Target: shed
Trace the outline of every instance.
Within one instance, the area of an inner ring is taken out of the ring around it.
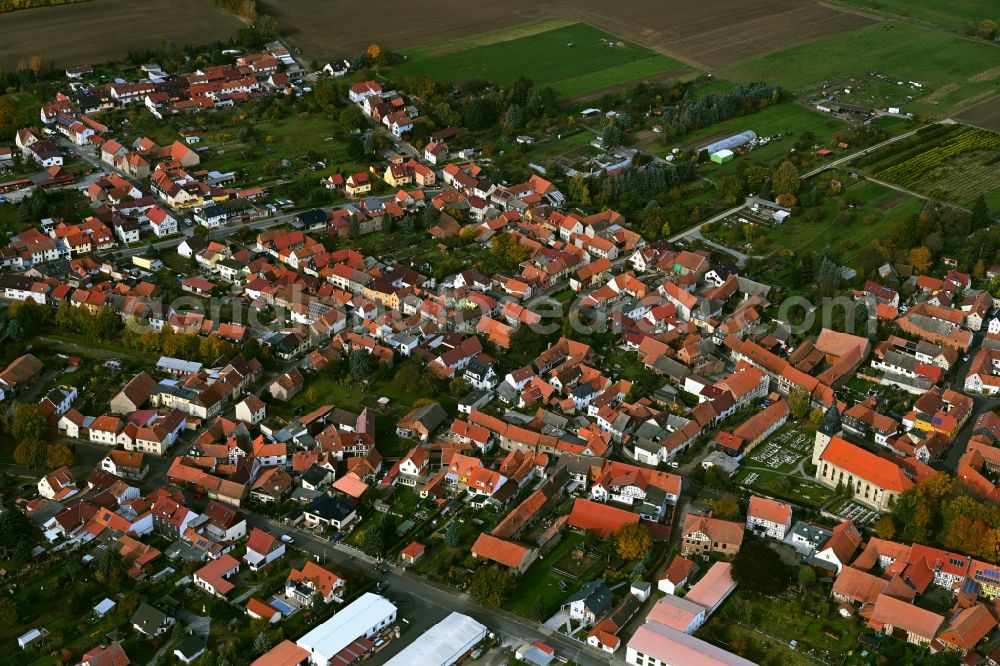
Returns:
[[[723,149],[711,153],[710,158],[713,163],[722,164],[734,160],[734,153],[728,149]]]
[[[26,649],[36,642],[44,637],[47,632],[43,629],[33,628],[18,638],[18,644],[21,649]]]
[[[95,615],[99,617],[104,617],[116,606],[116,602],[108,598],[105,598],[93,608]]]
[[[646,601],[650,596],[652,587],[650,583],[646,581],[640,580],[633,582],[630,588],[630,593],[641,602]]]
[[[775,223],[780,224],[784,222],[791,214],[789,211],[779,210],[774,212],[771,216],[772,219]]]
[[[192,635],[185,640],[176,647],[173,653],[179,660],[186,664],[192,663],[200,657],[205,652],[206,646],[206,642],[198,636]]]

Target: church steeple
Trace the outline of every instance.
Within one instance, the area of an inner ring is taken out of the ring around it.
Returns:
[[[832,437],[842,435],[842,425],[839,411],[835,399],[833,403],[826,411],[822,421],[816,432],[812,460],[812,464],[817,468],[816,473],[818,476],[821,472],[820,465],[820,459],[830,442]]]
[[[819,428],[824,434],[831,437],[842,433],[842,424],[839,410],[835,400],[824,414],[824,416]]]

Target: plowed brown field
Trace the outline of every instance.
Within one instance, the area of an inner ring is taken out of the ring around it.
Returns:
[[[263,0],[257,3],[277,18],[285,36],[307,56],[321,60],[352,55],[374,41],[397,50],[494,31],[533,21],[556,17],[586,22],[700,68],[712,70],[801,43],[866,26],[876,19],[857,13],[843,11],[808,0],[630,0],[610,4],[605,0],[508,0],[490,3],[458,3],[441,0],[384,0],[372,5],[341,0]]]
[[[210,0],[92,0],[83,3],[23,10],[0,15],[0,68],[13,69],[33,57],[40,58],[44,66],[52,65],[58,68],[123,59],[130,51],[159,49],[161,40],[179,45],[202,45],[217,39],[225,40],[236,34],[242,23],[235,17],[215,8]]]
[[[956,117],[960,121],[983,128],[996,131],[1000,131],[1000,98],[995,97],[958,113]]]

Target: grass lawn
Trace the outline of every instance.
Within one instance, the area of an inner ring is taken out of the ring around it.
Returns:
[[[140,351],[105,341],[97,341],[79,334],[63,333],[56,333],[48,331],[42,336],[50,339],[62,341],[79,346],[67,351],[44,341],[36,340],[35,345],[52,348],[54,351],[98,358],[105,358],[114,357],[119,355],[139,360],[146,360],[155,361],[159,359],[160,355]]]
[[[537,86],[551,86],[562,96],[572,97],[656,75],[681,67],[681,63],[583,23],[559,24],[555,28],[546,22],[544,30],[527,30],[522,27],[506,33],[493,33],[481,39],[425,47],[404,52],[409,61],[392,68],[392,76],[396,78],[424,74],[438,81],[458,81],[481,76],[501,85],[508,85],[522,76],[529,76]]]
[[[366,406],[372,406],[382,396],[389,398],[391,404],[383,411],[376,410],[375,415],[378,449],[384,455],[401,455],[414,446],[414,441],[401,439],[395,435],[395,422],[411,408],[413,403],[422,396],[406,392],[391,380],[374,381],[368,386],[341,383],[325,374],[321,373],[307,379],[304,390],[287,402],[270,402],[269,407],[270,412],[287,419],[306,413],[316,407],[328,404],[359,414]],[[442,394],[436,398],[443,408],[451,414],[457,413],[457,400],[450,395]]]
[[[31,227],[33,224],[21,222],[19,218],[17,205],[9,203],[0,204],[0,232],[6,238],[21,232]]]
[[[229,171],[245,172],[249,179],[262,179],[269,174],[264,173],[265,162],[288,159],[293,161],[311,151],[326,164],[326,168],[316,172],[317,180],[336,171],[350,172],[364,170],[365,166],[353,162],[347,155],[345,143],[335,140],[327,140],[332,134],[331,121],[321,114],[303,113],[275,120],[254,121],[254,128],[259,132],[259,139],[255,139],[251,145],[243,144],[238,137],[247,120],[234,119],[233,125],[229,127],[213,128],[202,136],[203,144],[214,149],[207,154],[207,161],[211,168],[224,172]],[[258,151],[255,159],[248,160],[244,153],[248,147]],[[303,162],[297,166],[306,166]]]
[[[742,485],[752,491],[761,491],[766,494],[804,506],[818,508],[828,501],[833,495],[833,491],[813,481],[791,476],[784,475],[774,472],[755,470],[741,470],[734,478],[737,484]],[[756,479],[751,483],[744,485],[745,480],[752,475],[757,475]]]
[[[780,656],[767,663],[798,664],[816,664],[814,660],[801,653],[810,648],[820,651],[828,651],[831,656],[843,655],[855,647],[861,627],[854,621],[842,618],[833,610],[833,604],[818,604],[814,601],[804,601],[796,594],[780,599],[748,595],[738,588],[698,632],[697,636],[724,646],[750,659],[759,661],[768,656]],[[789,647],[792,640],[799,642],[796,650]],[[823,613],[822,606],[830,609]]]
[[[839,261],[849,266],[854,258],[871,240],[887,236],[895,223],[919,212],[923,205],[921,200],[906,196],[877,183],[865,181],[845,189],[846,196],[859,200],[862,204],[848,210],[851,220],[845,225],[839,222],[840,209],[836,198],[828,198],[823,201],[824,215],[818,222],[812,222],[793,216],[779,227],[758,227],[759,236],[754,242],[754,254],[762,254],[779,249],[819,252],[827,245],[831,246]]]
[[[542,560],[538,560],[518,579],[517,584],[504,606],[505,609],[533,619],[538,619],[535,610],[537,599],[541,599],[545,610],[545,619],[555,612],[564,599],[583,583],[591,578],[586,571],[575,581],[552,572],[553,564],[559,562],[585,540],[582,534],[567,532],[561,542]],[[559,586],[560,580],[568,586],[564,592]]]
[[[831,116],[790,102],[764,108],[755,113],[726,120],[695,131],[680,138],[680,144],[671,142],[671,146],[680,145],[687,147],[702,147],[716,140],[751,129],[759,136],[782,134],[789,131],[793,132],[792,136],[777,142],[779,144],[787,143],[786,151],[797,139],[796,135],[808,130],[814,132],[820,140],[846,127],[846,123]],[[756,149],[750,156],[771,147],[773,143],[768,146]]]
[[[953,29],[962,29],[967,22],[976,26],[985,18],[997,19],[1000,12],[996,12],[996,7],[986,0],[951,0],[947,3],[942,3],[935,0],[840,0],[840,2],[867,10],[872,10],[902,16],[906,16]]]
[[[862,92],[843,96],[844,100],[859,103],[880,102],[886,98],[886,85],[905,90],[904,95],[926,95],[911,102],[904,97],[900,99],[906,111],[946,115],[957,107],[970,105],[1000,90],[1000,77],[997,70],[997,51],[993,46],[905,23],[887,21],[847,33],[793,47],[744,62],[725,69],[721,74],[736,81],[745,82],[765,80],[781,84],[796,93],[816,92],[828,81],[835,90],[843,82],[854,81],[856,86],[867,80],[875,101]],[[925,87],[911,91],[909,86],[894,86],[896,81],[916,81]],[[887,81],[869,77],[873,71],[888,75]]]

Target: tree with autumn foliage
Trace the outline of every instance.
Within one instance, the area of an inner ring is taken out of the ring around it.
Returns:
[[[615,542],[618,555],[625,560],[633,560],[645,555],[652,547],[652,539],[647,528],[640,522],[625,524],[615,535]]]
[[[918,246],[909,250],[907,257],[910,264],[918,274],[924,274],[929,270],[932,265],[932,258],[930,250],[924,246]]]
[[[74,463],[74,455],[71,449],[67,445],[59,443],[52,443],[47,446],[46,457],[46,467],[49,469],[57,469],[61,467],[71,467]]]
[[[876,534],[880,539],[890,540],[894,539],[896,535],[896,528],[894,523],[892,517],[888,515],[884,515],[875,522],[874,529]]]
[[[727,493],[716,499],[709,501],[713,509],[712,516],[722,520],[732,520],[737,518],[740,513],[740,507],[737,497],[731,493]]]
[[[875,530],[879,537],[888,539],[897,538],[903,541],[941,546],[953,551],[966,554],[991,562],[1000,560],[1000,507],[981,502],[966,493],[966,489],[943,472],[936,472],[910,489],[900,494],[890,512],[876,523]]]
[[[470,592],[475,599],[484,605],[491,607],[499,607],[506,599],[513,585],[513,579],[508,569],[493,565],[478,568],[472,578]]]
[[[781,163],[772,176],[771,181],[772,190],[778,195],[789,194],[794,194],[798,192],[800,185],[800,178],[799,173],[794,164],[786,160]]]
[[[902,539],[912,542],[927,543],[933,535],[937,534],[941,524],[942,503],[956,492],[956,482],[944,472],[935,472],[912,488],[901,493],[894,503],[891,515]]]

